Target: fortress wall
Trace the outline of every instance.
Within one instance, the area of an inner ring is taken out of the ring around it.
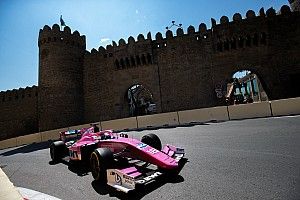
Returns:
[[[35,132],[38,130],[38,122],[37,103],[38,89],[35,85],[34,87],[21,88],[17,90],[11,90],[3,92],[0,92],[0,112],[1,110],[0,119],[0,140],[1,140],[13,137],[20,136]]]
[[[185,34],[182,29],[178,29],[175,37],[171,31],[166,32],[166,38],[162,38],[162,36],[159,32],[156,36],[156,46],[155,50],[157,54],[158,63],[161,82],[162,104],[162,108],[163,112],[168,112],[178,110],[182,110],[205,107],[214,105],[211,93],[211,51],[212,53],[210,38],[210,33],[206,30],[206,26],[202,25],[203,30],[195,32],[195,28],[191,26],[188,28],[188,32]]]
[[[276,94],[273,99],[291,98],[300,96],[300,90],[296,88],[300,83],[300,59],[299,55],[300,49],[300,12],[288,13],[284,14],[281,10],[281,15],[274,19],[274,24],[270,28],[271,32],[275,33],[272,38],[272,59],[273,63],[276,63],[279,84],[272,88],[272,92]],[[280,24],[280,26],[277,25]]]
[[[213,67],[217,73],[213,74],[214,83],[215,85],[220,83],[224,85],[232,76],[236,72],[240,70],[249,70],[257,74],[263,85],[270,99],[275,99],[291,97],[296,91],[289,91],[289,87],[290,83],[286,83],[282,78],[290,79],[291,74],[299,78],[299,61],[298,51],[299,53],[299,13],[290,13],[289,8],[284,5],[281,9],[280,15],[276,15],[275,10],[269,9],[265,12],[261,9],[257,17],[253,10],[246,13],[246,19],[240,19],[236,16],[242,16],[239,14],[233,15],[233,21],[229,22],[228,17],[222,17],[219,24],[215,25],[213,28],[214,37],[213,42],[215,52],[213,55]],[[291,73],[285,76],[284,73]]]

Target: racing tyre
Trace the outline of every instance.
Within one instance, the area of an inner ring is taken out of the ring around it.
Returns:
[[[54,162],[58,162],[59,161],[64,157],[66,156],[67,152],[67,148],[64,142],[62,141],[57,141],[53,142],[50,146],[50,154],[51,158]]]
[[[141,140],[141,142],[142,142],[158,150],[161,150],[162,148],[162,144],[158,136],[154,134],[151,133],[151,134],[144,135]]]
[[[98,181],[105,182],[106,184],[107,180],[107,176],[106,172],[109,167],[111,167],[114,159],[113,157],[113,153],[107,148],[97,148],[91,153],[90,160],[90,165],[92,174],[94,179]]]

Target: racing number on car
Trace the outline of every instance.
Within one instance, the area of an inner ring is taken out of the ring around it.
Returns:
[[[154,148],[151,148],[147,150],[148,153],[155,154],[159,152],[158,150]]]

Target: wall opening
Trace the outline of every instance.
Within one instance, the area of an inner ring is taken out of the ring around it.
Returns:
[[[128,89],[127,94],[127,98],[129,106],[129,112],[130,116],[135,116],[151,114],[156,113],[156,105],[153,100],[153,96],[151,92],[147,88],[140,84],[135,84]]]
[[[230,80],[227,84],[227,93],[225,97],[226,98],[226,102],[228,105],[241,104],[251,103],[255,102],[268,101],[268,97],[263,87],[262,81],[258,76],[258,75],[249,70],[243,70],[235,72]]]

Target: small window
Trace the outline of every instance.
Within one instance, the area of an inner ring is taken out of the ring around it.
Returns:
[[[147,56],[148,64],[152,64],[152,58],[150,54],[148,52]]]
[[[249,47],[251,46],[251,37],[248,35],[246,38],[246,46]]]
[[[120,61],[121,68],[124,69],[125,67],[125,66],[124,62],[123,57]]]
[[[236,39],[234,37],[231,41],[231,49],[236,49]]]
[[[223,51],[222,47],[222,43],[220,42],[218,43],[217,44],[217,51],[222,52]]]
[[[130,58],[131,62],[132,67],[133,66],[136,66],[134,57],[132,55]]]
[[[136,59],[137,65],[141,65],[141,61],[139,56],[137,54]]]
[[[253,44],[254,46],[258,46],[258,34],[256,34],[258,33],[254,34],[253,40]]]
[[[244,46],[244,39],[240,37],[238,40],[238,44],[239,48],[243,48]]]
[[[128,58],[126,57],[125,61],[127,69],[128,68],[130,67],[130,63]]]
[[[266,33],[261,33],[260,42],[261,44],[266,45]]]
[[[118,60],[115,60],[115,65],[117,69],[120,69],[120,65]]]
[[[145,65],[146,65],[146,59],[144,54],[142,54],[141,61],[142,59],[142,64]]]
[[[224,43],[224,50],[228,51],[229,49],[229,41],[227,39]]]

